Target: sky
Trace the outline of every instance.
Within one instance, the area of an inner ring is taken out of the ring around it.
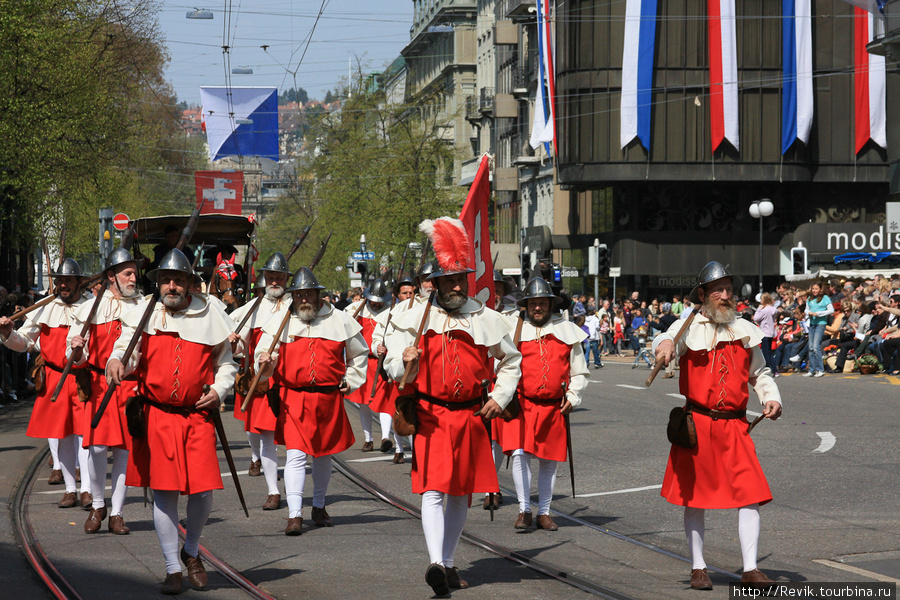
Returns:
[[[348,58],[356,68],[357,58],[361,59],[365,72],[380,71],[397,57],[408,41],[413,15],[413,2],[408,0],[221,0],[200,4],[163,0],[158,18],[160,30],[171,59],[166,71],[166,77],[175,90],[179,101],[199,106],[199,85],[225,86],[227,71],[232,86],[275,86],[281,92],[294,87],[303,87],[311,98],[320,99],[348,76]],[[229,46],[230,67],[252,67],[253,75],[231,74],[226,70],[222,47],[226,39]],[[195,8],[211,10],[215,17],[211,20],[186,19],[186,13]],[[321,8],[321,17],[315,22]]]

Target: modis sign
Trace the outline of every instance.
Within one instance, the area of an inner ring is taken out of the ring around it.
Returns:
[[[840,254],[850,252],[889,252],[900,251],[900,233],[894,233],[888,232],[885,224],[867,223],[809,223],[801,225],[795,232],[794,237],[795,244],[800,241],[811,253],[820,254]]]

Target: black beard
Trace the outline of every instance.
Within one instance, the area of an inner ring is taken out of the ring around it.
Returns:
[[[532,314],[528,314],[528,318],[534,326],[538,327],[542,327],[550,320],[551,316],[550,312],[545,312],[540,318],[536,317]]]
[[[441,306],[448,312],[452,312],[457,310],[465,304],[467,300],[467,295],[454,291],[450,291],[446,293],[438,292],[438,299]]]

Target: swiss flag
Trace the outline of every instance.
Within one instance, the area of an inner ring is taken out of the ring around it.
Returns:
[[[243,172],[239,171],[230,172],[214,171],[195,171],[196,198],[201,207],[201,214],[224,214],[241,215],[242,207],[243,179]]]
[[[490,168],[488,156],[484,156],[482,159],[462,210],[460,218],[470,239],[473,254],[470,258],[470,266],[475,272],[469,274],[469,293],[490,307],[494,309],[494,285],[489,228]]]

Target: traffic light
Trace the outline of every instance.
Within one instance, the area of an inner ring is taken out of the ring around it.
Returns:
[[[360,274],[360,278],[365,282],[366,281],[367,265],[366,261],[354,261],[353,270]]]
[[[790,249],[791,251],[792,273],[795,275],[807,273],[808,266],[807,257],[807,249],[801,246]]]
[[[610,255],[608,247],[604,243],[598,247],[598,272],[602,273],[608,270],[610,265]]]

